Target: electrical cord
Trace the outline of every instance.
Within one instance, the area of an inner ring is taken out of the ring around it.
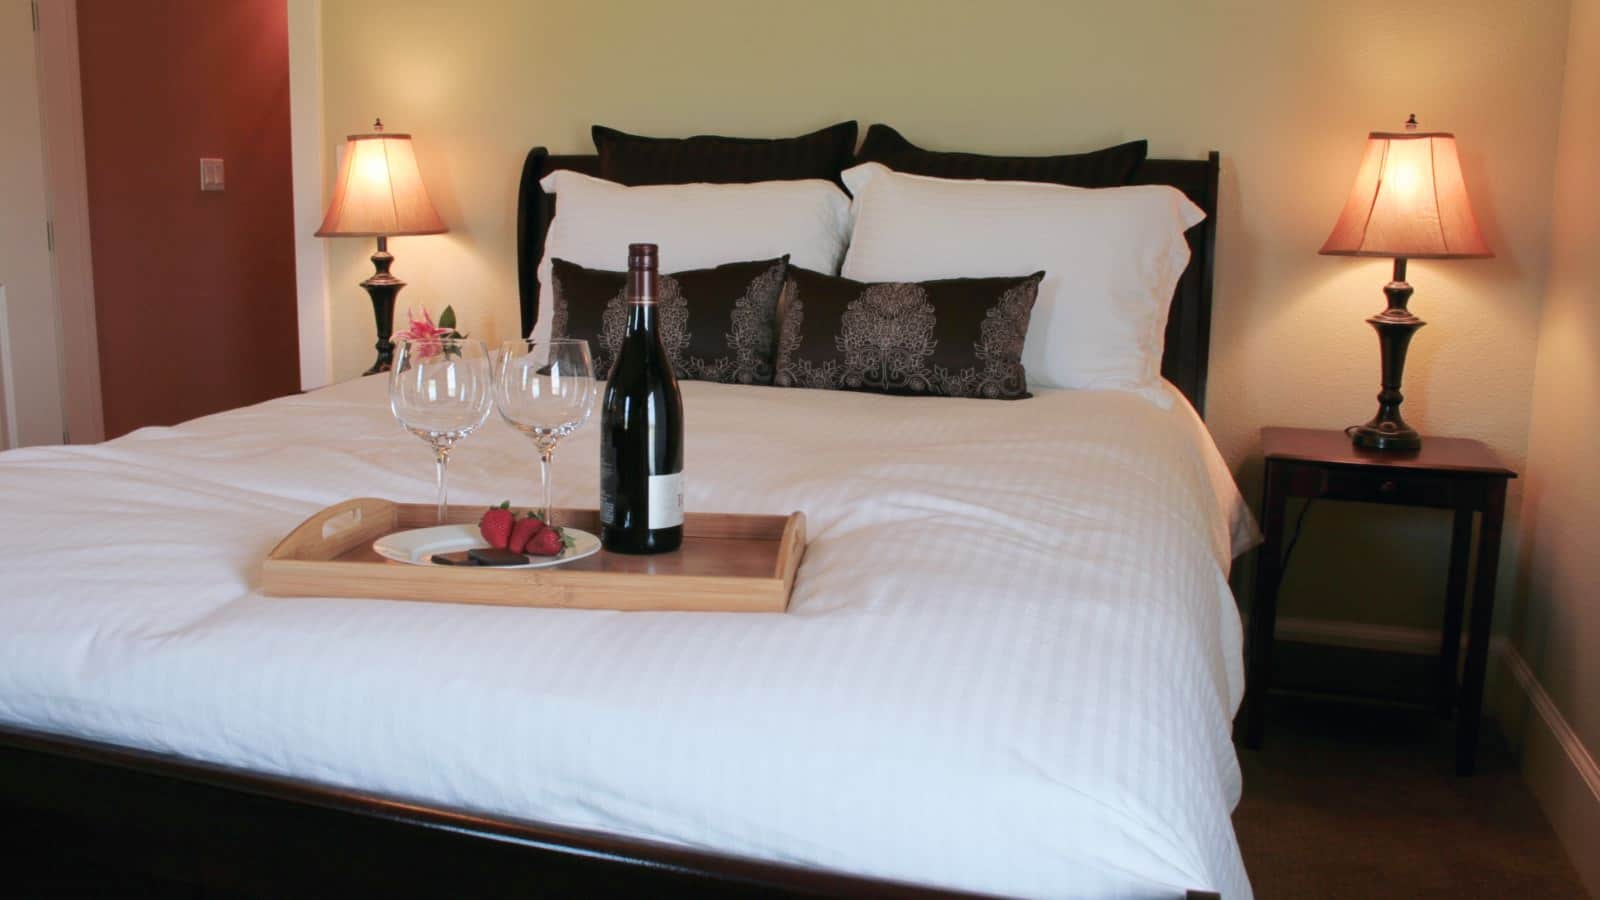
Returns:
[[[1278,574],[1278,585],[1279,589],[1286,574],[1288,564],[1296,546],[1301,537],[1306,516],[1314,503],[1314,498],[1308,498],[1297,516],[1294,528],[1289,540],[1286,545],[1280,564]]]

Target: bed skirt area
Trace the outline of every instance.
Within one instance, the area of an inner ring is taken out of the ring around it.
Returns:
[[[351,895],[505,897],[604,892],[609,895],[796,896],[937,898],[976,895],[705,852],[665,844],[403,802],[351,790],[247,772],[142,751],[17,729],[0,728],[0,816],[24,833],[22,847],[89,860],[121,870],[249,895],[270,896]],[[1220,898],[1218,893],[1190,890],[1186,900]]]

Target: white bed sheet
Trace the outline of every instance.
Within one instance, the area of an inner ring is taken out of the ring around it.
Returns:
[[[1255,529],[1209,437],[1186,403],[1165,411],[1129,393],[1052,391],[1022,402],[894,398],[857,394],[684,383],[688,509],[807,513],[810,542],[787,615],[586,612],[333,599],[273,599],[256,592],[260,561],[278,539],[314,510],[353,495],[427,501],[433,472],[426,447],[391,421],[381,378],[369,378],[95,446],[34,448],[0,454],[0,721],[441,804],[883,877],[1020,896],[1167,897],[1194,887],[1250,895],[1229,817],[1241,787],[1229,727],[1242,692],[1241,629],[1225,572]],[[526,440],[494,420],[458,448],[451,465],[453,502],[533,501],[536,457]],[[597,437],[591,425],[557,450],[558,504],[596,502]]]

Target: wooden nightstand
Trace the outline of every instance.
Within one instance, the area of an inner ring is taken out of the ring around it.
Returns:
[[[1266,467],[1261,522],[1265,540],[1258,551],[1247,660],[1247,690],[1243,711],[1243,739],[1246,747],[1259,747],[1263,736],[1265,707],[1271,676],[1271,659],[1279,584],[1282,572],[1285,507],[1289,498],[1326,499],[1452,509],[1454,518],[1439,669],[1438,701],[1442,712],[1457,710],[1456,767],[1458,774],[1470,775],[1475,767],[1507,482],[1517,474],[1505,467],[1485,445],[1475,440],[1427,437],[1416,451],[1376,451],[1355,447],[1343,431],[1266,427],[1261,433]],[[1459,689],[1456,680],[1460,635],[1465,610],[1474,513],[1481,514],[1466,658]]]

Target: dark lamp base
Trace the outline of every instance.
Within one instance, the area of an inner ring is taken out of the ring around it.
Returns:
[[[1394,264],[1394,278],[1383,288],[1387,301],[1386,309],[1366,320],[1376,329],[1380,344],[1382,388],[1377,396],[1379,410],[1366,424],[1350,427],[1347,431],[1355,446],[1382,451],[1415,450],[1421,448],[1421,437],[1401,416],[1400,407],[1404,399],[1401,389],[1402,375],[1408,347],[1414,332],[1426,324],[1407,310],[1407,303],[1414,289],[1405,281],[1407,260],[1398,257]]]
[[[1422,441],[1419,433],[1401,423],[1373,421],[1363,425],[1349,427],[1347,432],[1355,446],[1375,450],[1411,450],[1420,449]]]
[[[378,249],[371,258],[375,268],[375,274],[360,284],[368,293],[373,306],[377,337],[376,347],[377,357],[372,367],[365,371],[364,375],[378,374],[390,371],[394,347],[391,340],[395,300],[396,295],[406,283],[389,273],[394,258],[387,250],[386,237],[377,237]]]

